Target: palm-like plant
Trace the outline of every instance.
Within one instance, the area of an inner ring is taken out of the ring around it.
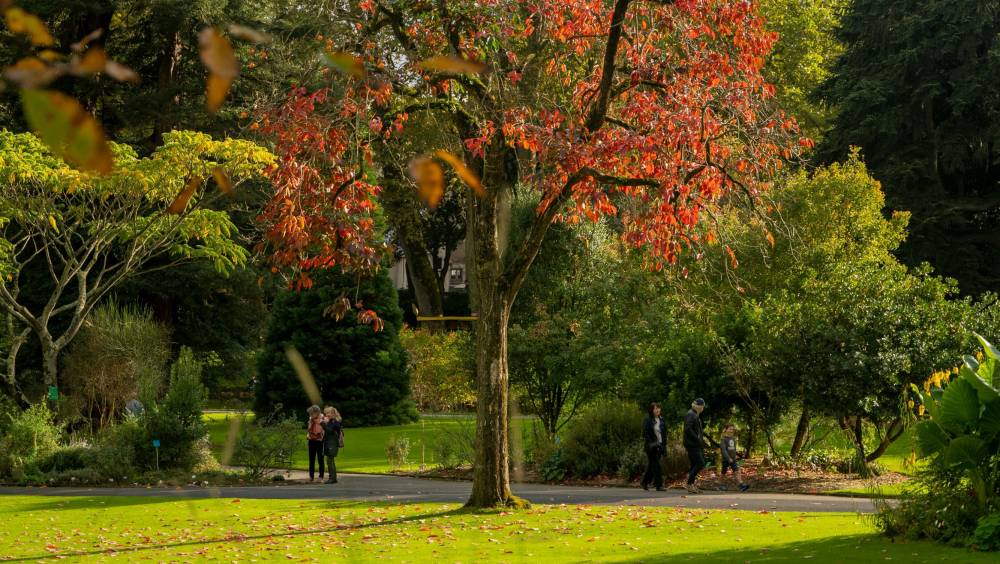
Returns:
[[[965,357],[956,377],[939,381],[937,387],[913,388],[925,407],[928,418],[919,422],[916,427],[920,457],[929,457],[939,470],[950,474],[957,473],[968,480],[981,507],[987,507],[997,495],[998,477],[1000,473],[1000,372],[1000,351],[982,337],[976,334],[984,350],[981,360],[971,356]]]

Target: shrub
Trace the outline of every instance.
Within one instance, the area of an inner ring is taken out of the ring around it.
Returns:
[[[324,272],[316,275],[314,288],[300,292],[290,291],[280,294],[275,300],[265,347],[258,357],[258,378],[255,387],[255,412],[270,413],[279,408],[286,414],[305,420],[306,394],[286,356],[286,347],[293,346],[303,355],[324,401],[337,407],[349,427],[372,425],[394,425],[416,421],[418,414],[409,394],[410,379],[406,355],[398,337],[402,316],[395,289],[384,268],[374,278],[358,281],[357,277]],[[356,314],[339,318],[324,312],[348,291],[352,297],[377,313],[384,323],[383,330],[375,332],[371,326],[358,322]]]
[[[647,457],[643,446],[639,441],[634,444],[623,449],[619,457],[617,476],[621,479],[630,481],[639,477],[644,473],[647,462]]]
[[[85,446],[75,445],[73,446],[59,447],[38,461],[37,466],[40,471],[45,473],[60,472],[82,469],[86,467],[90,448]]]
[[[243,468],[244,477],[251,481],[262,481],[274,474],[276,470],[289,467],[301,441],[296,439],[302,434],[302,425],[293,418],[280,417],[275,413],[249,425],[245,417],[242,422],[241,431],[235,444],[232,461]]]
[[[690,465],[686,449],[680,444],[675,442],[666,444],[665,452],[661,460],[664,476],[670,478],[686,475],[689,469]]]
[[[385,454],[391,470],[397,470],[403,467],[407,463],[407,459],[411,448],[411,444],[409,438],[405,437],[398,437],[394,435],[388,438],[385,445]]]
[[[995,551],[1000,550],[1000,512],[996,512],[980,518],[972,539],[972,544],[973,548],[983,551]]]
[[[562,456],[569,472],[578,477],[588,477],[598,475],[616,475],[620,469],[622,452],[642,443],[642,414],[632,404],[618,403],[610,403],[593,408],[579,417],[568,430],[562,449]]]
[[[472,464],[474,460],[475,434],[475,427],[471,425],[462,425],[457,428],[446,427],[441,430],[431,448],[432,454],[440,467],[445,468],[455,468]]]
[[[88,318],[88,322],[71,344],[64,357],[64,377],[68,393],[80,402],[80,412],[97,427],[104,427],[120,415],[129,400],[139,397],[140,391],[137,385],[148,372],[158,374],[165,368],[170,352],[167,328],[153,320],[152,313],[144,309],[119,305],[112,301],[97,308]]]
[[[145,467],[152,468],[153,451],[152,440],[160,440],[159,463],[161,468],[191,469],[195,463],[194,445],[206,435],[206,428],[202,418],[204,405],[207,400],[207,391],[201,382],[202,366],[189,348],[183,347],[178,358],[172,367],[170,382],[166,395],[159,404],[147,407],[143,419],[146,429],[146,440],[140,443],[138,451],[146,462]]]
[[[399,335],[401,343],[408,353],[411,376],[411,391],[413,399],[421,412],[449,412],[468,409],[475,405],[475,393],[473,389],[473,351],[470,333],[466,331],[436,332],[403,328]]]
[[[146,441],[147,434],[139,419],[134,417],[127,417],[124,421],[101,430],[96,438],[95,445],[85,456],[86,466],[92,469],[105,480],[110,478],[117,480],[125,476],[137,474],[137,468],[154,467],[155,462],[152,458],[148,460],[141,460],[139,446]],[[150,458],[156,454],[150,453]]]
[[[33,470],[35,463],[43,457],[57,448],[61,430],[53,421],[53,416],[45,403],[39,403],[14,415],[9,421],[3,434],[0,438],[0,476],[7,476],[18,480],[28,471]]]

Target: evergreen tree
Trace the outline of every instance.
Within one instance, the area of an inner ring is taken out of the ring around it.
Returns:
[[[308,290],[284,292],[275,300],[265,347],[259,356],[255,408],[258,414],[268,414],[277,409],[303,419],[310,402],[286,356],[285,348],[292,345],[302,354],[314,377],[324,402],[338,408],[348,426],[382,425],[408,423],[418,418],[415,408],[409,397],[409,377],[406,354],[397,336],[403,320],[397,294],[385,269],[370,279],[327,273],[316,277],[314,287]],[[343,294],[375,311],[384,323],[383,329],[375,333],[371,325],[359,324],[351,311],[339,321],[326,310]]]
[[[818,152],[825,161],[841,160],[853,146],[860,146],[874,176],[883,183],[889,209],[912,210],[911,236],[901,250],[902,259],[911,265],[929,260],[941,274],[957,278],[964,293],[995,289],[1000,285],[1000,233],[994,226],[1000,207],[1000,167],[994,166],[1000,156],[1000,87],[995,78],[1000,72],[1000,3],[959,0],[853,0],[843,18],[839,36],[846,48],[818,95],[841,110]]]

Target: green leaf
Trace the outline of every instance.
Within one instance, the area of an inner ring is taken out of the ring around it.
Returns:
[[[921,421],[916,425],[916,429],[919,451],[921,457],[931,456],[944,450],[950,442],[950,437],[942,427],[934,421]]]
[[[988,359],[979,365],[980,370],[976,373],[965,369],[960,370],[960,378],[970,383],[977,392],[979,400],[984,404],[990,402],[1000,399],[1000,392],[991,385],[989,381],[985,380],[982,374],[992,375],[997,366],[997,362],[992,359]]]
[[[972,436],[962,436],[952,440],[948,446],[944,454],[944,463],[953,467],[958,467],[971,470],[979,467],[988,455],[986,445],[983,440]]]
[[[969,383],[967,378],[958,378],[950,383],[945,390],[941,400],[941,406],[939,422],[945,429],[957,435],[964,434],[968,428],[974,427],[978,421],[980,413],[980,405],[976,389]]]
[[[984,440],[992,440],[1000,435],[1000,401],[990,401],[992,402],[986,403],[980,418],[979,431]]]
[[[988,357],[994,360],[1000,361],[1000,351],[996,348],[988,341],[983,337],[977,333],[973,332],[975,336],[979,341],[982,346]]]
[[[42,140],[53,152],[75,167],[103,174],[111,173],[113,165],[113,155],[101,125],[74,99],[57,91],[24,89],[21,93],[23,109],[28,123],[38,134]]]

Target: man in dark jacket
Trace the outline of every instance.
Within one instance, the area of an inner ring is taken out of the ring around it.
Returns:
[[[685,418],[683,432],[683,443],[688,455],[690,466],[686,488],[689,493],[702,493],[695,483],[699,473],[705,465],[704,448],[706,446],[700,414],[705,409],[705,401],[701,398],[696,398],[692,404]]]
[[[647,467],[641,483],[643,489],[648,490],[650,484],[654,485],[657,491],[664,491],[663,484],[662,470],[660,460],[663,453],[666,435],[664,422],[660,416],[661,408],[658,403],[651,403],[648,409],[648,414],[643,423],[644,446],[647,456]]]

